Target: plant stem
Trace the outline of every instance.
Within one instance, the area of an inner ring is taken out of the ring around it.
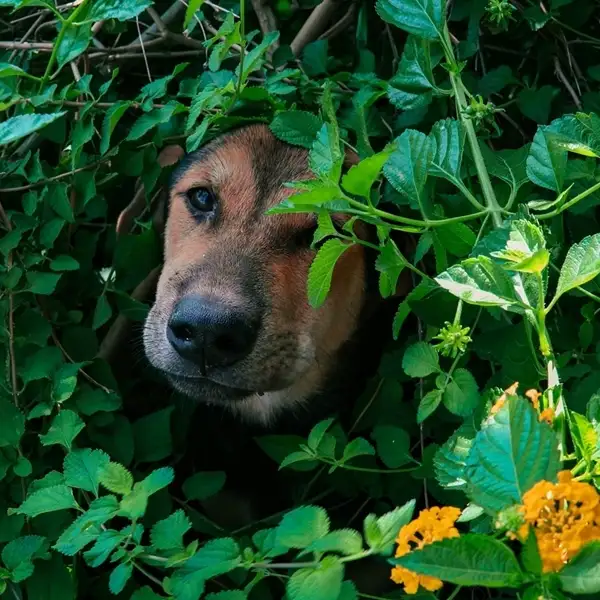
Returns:
[[[600,189],[600,181],[583,192],[579,194],[569,201],[564,204],[560,207],[550,213],[539,215],[536,217],[540,220],[551,218],[560,214],[566,210],[579,202],[596,191]]]

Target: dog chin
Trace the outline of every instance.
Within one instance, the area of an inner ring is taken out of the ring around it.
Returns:
[[[204,402],[210,404],[226,405],[227,404],[241,401],[257,393],[253,391],[226,386],[212,381],[208,379],[194,379],[167,375],[167,379],[173,388],[188,397],[199,402]]]

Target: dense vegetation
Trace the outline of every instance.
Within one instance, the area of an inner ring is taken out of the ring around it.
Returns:
[[[347,0],[205,1],[91,0],[54,4],[52,0],[0,0],[0,251],[1,375],[0,392],[0,597],[51,600],[94,598],[252,600],[347,600],[403,597],[558,599],[600,594],[600,330],[594,318],[599,308],[600,238],[596,207],[600,202],[600,95],[599,24],[595,0],[555,0],[525,3],[506,0]],[[310,149],[315,180],[274,210],[318,212],[320,245],[306,290],[315,308],[325,301],[336,259],[357,240],[350,227],[336,231],[328,215],[333,208],[377,226],[380,294],[390,296],[402,271],[411,271],[413,290],[400,302],[380,369],[356,402],[353,427],[345,429],[333,418],[316,424],[308,437],[264,436],[255,442],[282,467],[280,483],[296,490],[296,506],[255,523],[229,528],[210,522],[204,503],[227,485],[227,472],[194,470],[185,453],[186,409],[154,390],[153,376],[122,351],[145,317],[161,256],[162,199],[168,175],[183,146],[188,152],[239,123],[265,121],[279,139]],[[369,572],[381,580],[380,593],[355,589],[349,568],[373,557],[386,568]],[[418,243],[404,256],[389,234],[409,231]],[[361,162],[342,175],[343,146],[355,149]]]

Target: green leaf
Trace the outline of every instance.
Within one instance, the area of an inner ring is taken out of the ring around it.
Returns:
[[[32,474],[33,468],[31,462],[27,458],[23,457],[19,457],[16,464],[13,467],[13,472],[19,477],[23,478],[28,477]]]
[[[66,111],[43,114],[35,114],[21,115],[9,118],[0,124],[0,146],[4,145],[27,136],[45,127],[65,115]]]
[[[430,138],[421,132],[409,129],[402,133],[395,141],[396,149],[385,164],[383,170],[388,181],[400,194],[408,199],[412,208],[420,210],[423,216],[427,216],[426,206],[428,201],[426,194],[426,184],[428,172],[435,149]]]
[[[52,390],[51,397],[54,402],[59,404],[62,403],[71,397],[77,384],[77,376],[84,363],[69,363],[67,364],[63,364],[53,375],[52,380]]]
[[[162,460],[166,458],[171,454],[172,448],[171,421],[171,415],[173,411],[173,406],[165,408],[138,419],[133,426],[135,442],[135,452],[137,460],[141,462],[154,462]]]
[[[344,574],[344,566],[338,559],[332,556],[326,556],[315,569],[306,568],[295,571],[290,578],[286,586],[287,594],[291,600],[330,600],[337,599],[341,591],[342,582]]]
[[[457,297],[470,304],[489,307],[496,306],[508,311],[523,313],[526,308],[516,294],[510,275],[498,264],[485,256],[480,256],[476,258],[470,258],[457,265],[451,267],[436,277],[435,281],[442,287]]]
[[[458,368],[452,374],[449,382],[444,389],[443,400],[445,406],[452,413],[462,417],[466,417],[472,414],[479,402],[479,392],[477,384],[472,374],[467,370],[463,368]]]
[[[391,155],[393,150],[385,150],[361,160],[358,164],[352,166],[346,174],[342,177],[341,184],[346,191],[351,194],[368,198],[370,195],[370,190],[382,171],[384,165]]]
[[[131,491],[133,484],[133,478],[130,472],[125,467],[118,463],[110,462],[103,467],[99,473],[99,482],[109,491],[120,494],[126,494]]]
[[[573,558],[559,571],[558,576],[563,590],[569,593],[576,594],[596,594],[600,592],[600,541],[593,541],[587,543],[574,558]]]
[[[11,541],[3,548],[1,556],[4,565],[11,573],[11,580],[16,583],[23,581],[32,575],[34,571],[33,559],[41,557],[46,553],[44,547],[46,539],[43,536],[29,535],[17,538]]]
[[[379,281],[379,290],[382,297],[387,298],[391,296],[396,292],[398,280],[402,271],[406,265],[406,261],[399,251],[396,245],[392,239],[388,238],[385,243],[381,248],[376,260],[375,267],[380,274]]]
[[[385,21],[395,26],[419,37],[432,40],[442,36],[444,21],[444,3],[440,0],[378,0],[376,6],[377,13]]]
[[[5,447],[17,447],[25,430],[25,417],[15,405],[7,400],[0,398],[0,448]]]
[[[408,347],[404,354],[402,362],[402,368],[408,376],[416,378],[422,378],[439,371],[439,357],[435,348],[426,342],[418,342]]]
[[[135,17],[152,5],[152,0],[97,0],[92,6],[88,18],[95,21],[114,19],[121,21],[126,21]]]
[[[438,483],[443,487],[450,489],[465,489],[467,485],[465,470],[469,454],[473,445],[476,432],[474,428],[471,424],[465,423],[441,446],[437,449],[434,459],[435,476]]]
[[[298,463],[309,462],[316,468],[317,464],[313,456],[303,451],[296,451],[298,452],[293,452],[285,457],[280,464],[279,469],[282,469],[287,467]]]
[[[442,400],[443,391],[436,389],[430,391],[424,395],[419,404],[417,415],[417,423],[420,424],[424,422],[427,418],[433,414],[440,404]]]
[[[553,142],[551,133],[547,127],[539,127],[534,137],[526,163],[527,175],[532,182],[542,187],[558,192],[562,192],[567,166],[567,151],[557,144]]]
[[[560,466],[556,435],[547,424],[539,422],[537,414],[528,401],[516,396],[509,396],[504,406],[492,417],[485,422],[476,437],[471,451],[467,460],[466,475],[468,482],[468,494],[472,501],[488,511],[499,511],[513,504],[521,504],[524,493],[540,480],[554,481]]]
[[[60,68],[76,58],[86,50],[92,38],[91,25],[74,26],[65,22],[62,26],[67,28],[63,37],[58,46],[56,56],[57,61]]]
[[[101,532],[96,538],[93,546],[83,554],[86,563],[92,567],[98,567],[105,563],[113,552],[129,537],[122,531],[120,532],[108,529]]]
[[[196,14],[201,7],[205,0],[190,0],[187,6],[183,26],[184,30],[187,30],[192,22]]]
[[[57,444],[61,445],[70,451],[73,441],[84,428],[85,424],[78,415],[77,413],[67,409],[62,409],[54,419],[47,433],[39,436],[41,443],[45,446]]]
[[[364,438],[358,437],[350,441],[344,448],[342,459],[342,462],[346,462],[358,456],[375,456],[376,452],[372,445]]]
[[[162,467],[152,471],[146,478],[136,485],[144,489],[144,490],[149,496],[156,493],[171,484],[174,479],[174,470],[170,467]]]
[[[319,117],[306,111],[293,110],[277,112],[271,123],[270,128],[273,134],[279,139],[290,144],[310,149],[323,126],[323,124]]]
[[[101,450],[93,450],[87,448],[79,450],[74,450],[67,455],[64,461],[64,469],[65,483],[71,487],[79,488],[92,493],[97,497],[100,483],[99,476],[101,471],[109,464],[110,460],[109,456]]]
[[[109,321],[113,313],[112,308],[107,298],[106,292],[99,296],[94,312],[93,317],[92,328],[95,330],[101,327]]]
[[[363,548],[362,537],[356,530],[350,529],[341,529],[330,532],[323,537],[316,540],[304,549],[298,556],[302,556],[310,552],[317,552],[321,553],[330,552],[334,552],[349,556],[361,552]]]
[[[562,266],[553,302],[568,291],[581,286],[595,278],[600,272],[600,234],[595,234],[586,237],[580,242],[571,246],[568,251]]]
[[[328,419],[321,421],[314,426],[309,433],[307,440],[307,444],[310,449],[316,452],[326,432],[330,428],[335,418],[328,418]]]
[[[399,507],[385,514],[378,518],[375,515],[371,514],[366,517],[364,523],[364,533],[365,539],[369,547],[381,554],[387,554],[391,551],[395,541],[401,528],[411,520],[414,512],[415,501],[411,500],[401,507]]]
[[[321,127],[311,147],[309,155],[309,165],[314,174],[320,179],[338,182],[340,177],[344,157],[340,146],[339,135],[336,127],[330,123],[324,123]]]
[[[379,425],[374,428],[372,435],[376,442],[377,448],[377,452],[383,462],[388,468],[393,469],[397,468],[407,463],[410,459],[410,437],[407,432],[398,427],[390,425]]]
[[[148,505],[149,495],[147,491],[137,483],[131,492],[130,492],[123,497],[119,505],[119,515],[130,519],[136,521],[144,516]]]
[[[322,245],[310,266],[307,285],[307,291],[310,304],[313,308],[318,308],[324,303],[330,290],[334,269],[337,262],[344,252],[353,245],[336,238],[328,240]]]
[[[582,458],[589,464],[598,447],[598,432],[591,423],[587,420],[585,416],[570,410],[566,412],[569,428],[573,442],[578,452],[578,456]]]
[[[74,271],[80,269],[80,265],[78,261],[74,258],[68,255],[59,255],[51,261],[50,266],[51,270],[56,271]]]
[[[31,271],[27,271],[26,276],[29,286],[29,291],[34,294],[43,295],[49,295],[53,294],[61,277],[61,274],[41,272]]]
[[[125,100],[114,104],[107,109],[101,128],[101,133],[100,154],[104,155],[109,150],[112,133],[120,120],[132,103]]]
[[[517,97],[517,104],[522,113],[527,117],[539,124],[546,124],[550,116],[551,106],[552,102],[559,92],[558,88],[549,85],[545,85],[538,89],[526,88],[520,91]]]
[[[76,593],[76,586],[71,572],[64,563],[60,555],[54,554],[49,561],[40,561],[36,566],[33,576],[28,579],[26,583],[26,588],[27,598],[39,600],[74,600]]]
[[[182,489],[187,500],[204,500],[218,493],[224,486],[226,479],[226,474],[222,471],[216,471],[212,472],[198,472],[189,477],[183,484]]]
[[[436,227],[434,233],[438,240],[447,251],[453,255],[462,258],[468,256],[476,242],[476,235],[466,224],[458,222]]]
[[[159,550],[170,550],[183,549],[183,537],[191,528],[191,522],[183,510],[179,510],[166,518],[156,523],[151,530],[151,542],[153,547]]]
[[[21,514],[31,518],[43,514],[60,510],[71,509],[77,508],[77,504],[73,495],[72,489],[65,485],[56,485],[41,489],[29,495],[23,503],[11,513],[17,514]]]
[[[399,565],[419,574],[436,577],[453,584],[467,586],[483,586],[491,588],[507,587],[512,588],[520,587],[524,580],[524,576],[512,551],[501,542],[482,534],[467,534],[460,537],[447,539],[424,546],[421,550],[411,552],[401,557],[389,560],[393,564]]]
[[[7,63],[2,62],[0,65],[0,78],[11,77],[15,76],[20,77],[32,77],[28,73],[18,66]]]
[[[133,573],[133,565],[130,563],[120,563],[111,573],[109,579],[109,590],[116,595],[122,592]]]
[[[306,442],[305,438],[295,435],[263,435],[254,439],[260,447],[273,461],[280,465],[287,456],[299,449],[300,445]],[[301,462],[293,466],[291,470],[306,471],[312,471],[318,464],[315,460],[308,462]]]
[[[132,127],[126,139],[129,141],[135,141],[142,137],[157,125],[165,123],[171,119],[177,107],[176,103],[171,103],[162,107],[153,109],[153,110],[139,117]]]
[[[329,531],[329,518],[326,511],[323,508],[314,506],[302,506],[291,511],[285,514],[281,522],[277,528],[276,536],[277,544],[292,548],[302,549],[312,543],[316,540],[325,536]]]
[[[455,181],[460,179],[460,170],[464,146],[465,132],[460,122],[454,119],[446,119],[436,122],[433,126],[429,137],[432,141],[435,151],[430,167],[430,173],[436,176],[445,178],[451,181]]]
[[[435,83],[432,70],[439,57],[432,59],[431,42],[417,36],[410,35],[405,43],[401,60],[397,72],[390,81],[387,91],[388,98],[395,107],[405,111],[418,109],[431,103],[434,92],[437,96],[439,91]]]
[[[61,217],[66,221],[70,223],[74,223],[74,216],[72,207],[68,197],[66,184],[62,183],[54,183],[49,189],[45,196],[45,200],[52,209]]]

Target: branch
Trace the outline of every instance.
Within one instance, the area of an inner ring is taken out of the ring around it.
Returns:
[[[554,60],[555,72],[558,79],[562,83],[573,100],[578,110],[582,110],[582,105],[581,101],[579,97],[570,83],[562,70],[559,59],[555,55]]]
[[[258,20],[261,31],[265,35],[277,29],[277,24],[275,16],[267,0],[252,0],[252,5]],[[272,48],[276,48],[280,45],[276,41]]]
[[[341,0],[323,0],[312,12],[290,45],[292,51],[295,56],[299,55],[306,45],[315,40],[324,32],[335,11],[341,3]]]
[[[129,45],[129,48],[133,48],[151,40],[158,33],[168,32],[168,25],[173,22],[186,7],[179,2],[176,2],[160,16],[152,7],[147,9],[148,14],[150,15],[154,22],[143,34]]]

